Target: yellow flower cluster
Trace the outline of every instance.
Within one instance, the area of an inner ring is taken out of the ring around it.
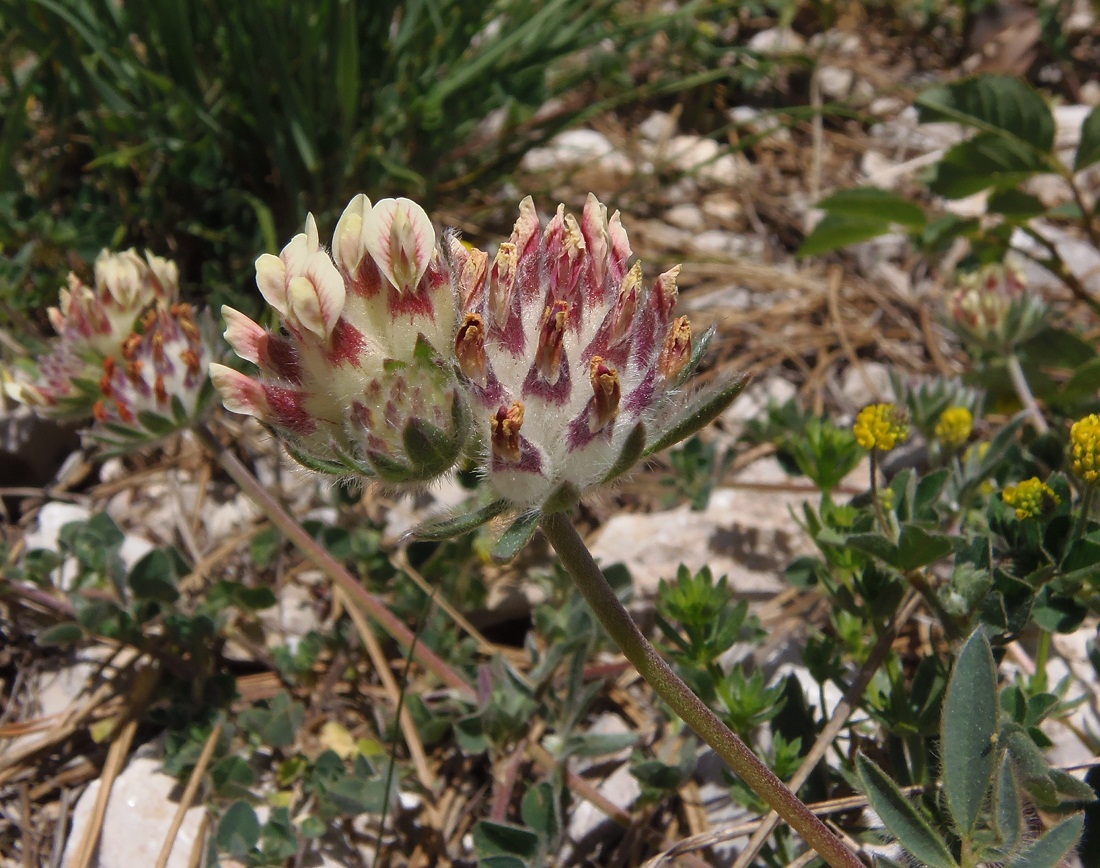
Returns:
[[[1082,479],[1091,484],[1100,479],[1100,416],[1092,414],[1074,423],[1071,429],[1071,443],[1073,458],[1073,469]]]
[[[1021,520],[1039,515],[1050,506],[1056,506],[1061,502],[1058,496],[1051,487],[1041,481],[1035,476],[1014,486],[1006,486],[1002,492],[1002,496],[1005,503],[1015,508],[1017,518]]]
[[[944,410],[939,419],[934,430],[935,437],[947,448],[955,449],[964,445],[970,437],[973,427],[973,417],[971,411],[963,406],[953,406]]]
[[[904,413],[893,404],[882,403],[866,406],[858,415],[853,427],[853,432],[859,444],[869,450],[888,451],[907,440],[910,432]]]

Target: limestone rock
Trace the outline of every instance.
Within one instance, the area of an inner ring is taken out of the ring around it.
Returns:
[[[90,863],[92,868],[119,868],[123,866],[151,866],[155,863],[178,805],[174,797],[177,784],[174,778],[162,772],[160,760],[139,752],[128,764],[114,782],[108,803],[97,852]],[[201,805],[190,808],[186,813],[168,861],[168,868],[186,868],[199,833],[204,809]],[[72,826],[62,860],[63,867],[71,864],[91,816],[100,786],[99,780],[91,783],[81,796],[74,811]]]

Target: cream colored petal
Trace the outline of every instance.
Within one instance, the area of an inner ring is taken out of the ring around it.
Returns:
[[[431,260],[436,240],[434,227],[422,207],[408,198],[382,200],[376,203],[364,225],[363,241],[382,274],[400,291],[410,291],[418,285]]]
[[[287,270],[282,259],[271,254],[262,254],[255,262],[257,286],[265,300],[272,307],[282,316],[288,316],[286,281]]]
[[[356,271],[366,252],[362,242],[364,219],[371,209],[371,202],[365,194],[360,193],[351,200],[338,221],[333,238],[333,254],[338,264],[349,274]]]

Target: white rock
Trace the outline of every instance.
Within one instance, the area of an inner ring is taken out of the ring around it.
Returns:
[[[721,311],[744,310],[752,308],[753,294],[750,289],[740,286],[733,286],[720,289],[700,295],[692,292],[682,304],[683,311],[687,313],[698,311]]]
[[[472,492],[460,484],[453,474],[449,474],[441,480],[432,484],[431,488],[419,492],[412,496],[402,498],[396,502],[388,512],[385,520],[384,539],[395,544],[401,540],[418,524],[430,516],[442,514],[460,504],[472,496]]]
[[[846,369],[841,382],[841,390],[857,409],[873,403],[893,401],[896,397],[890,378],[890,370],[886,365],[876,362],[863,362],[859,368],[852,366]]]
[[[889,189],[897,185],[900,178],[898,170],[898,163],[876,150],[866,150],[861,159],[861,172],[869,184]]]
[[[902,100],[896,97],[886,96],[880,96],[872,101],[868,107],[868,112],[879,117],[895,115],[906,107],[906,103]]]
[[[1091,107],[1095,107],[1100,105],[1100,81],[1090,80],[1082,84],[1080,91],[1080,95],[1083,102]]]
[[[62,527],[70,523],[87,521],[91,516],[91,511],[84,506],[56,501],[51,501],[43,506],[37,516],[36,526],[24,536],[24,542],[27,550],[46,549],[55,552],[59,551],[59,535]]]
[[[872,136],[908,153],[925,153],[949,147],[961,141],[968,133],[960,125],[952,123],[918,123],[917,110],[911,106],[901,111],[896,117],[882,123],[873,125],[870,131]]]
[[[124,537],[119,552],[120,557],[127,570],[132,569],[135,564],[157,547],[145,538],[128,532]]]
[[[832,29],[813,34],[809,41],[809,45],[816,49],[829,51],[835,54],[846,56],[852,56],[863,52],[863,44],[857,34],[834,29]]]
[[[680,135],[671,139],[666,150],[666,155],[670,163],[680,171],[691,173],[702,182],[722,186],[734,186],[743,174],[735,158],[730,154],[715,140],[705,137],[690,135]]]
[[[1096,10],[1088,0],[1077,0],[1073,4],[1069,15],[1065,18],[1061,28],[1062,33],[1068,36],[1075,36],[1089,33],[1095,27],[1097,19]]]
[[[763,417],[770,406],[780,407],[797,396],[797,387],[781,376],[773,375],[752,384],[745,391],[722,416],[723,423],[737,429],[746,421]]]
[[[231,500],[203,510],[203,522],[209,543],[213,544],[226,539],[250,526],[261,514],[259,509],[244,493],[238,493]]]
[[[716,221],[728,227],[732,224],[736,224],[740,219],[744,210],[741,203],[731,198],[727,194],[719,193],[714,195],[706,197],[701,204],[701,209],[704,215],[712,221]]]
[[[748,106],[737,106],[730,109],[727,114],[731,121],[736,125],[743,127],[751,134],[767,134],[767,141],[773,141],[777,143],[785,143],[790,141],[791,137],[790,129],[785,125],[782,119],[778,114],[762,112],[754,107]]]
[[[837,100],[845,99],[852,93],[856,80],[854,71],[848,68],[827,65],[823,65],[817,71],[818,82],[823,96],[828,99]]]
[[[676,120],[670,113],[655,111],[648,116],[637,128],[638,133],[649,142],[657,143],[668,140],[676,133]]]
[[[739,595],[749,597],[767,597],[784,588],[783,572],[794,557],[812,552],[813,546],[791,516],[791,509],[799,511],[808,494],[768,490],[763,495],[758,488],[716,488],[705,511],[695,512],[686,506],[650,514],[628,514],[615,516],[603,527],[592,548],[594,556],[604,564],[622,562],[630,569],[636,593],[644,599],[654,596],[660,579],[673,579],[681,562],[694,572],[709,564],[716,578],[726,574]],[[749,482],[785,483],[790,480],[775,463],[774,471],[761,469],[772,461],[759,462],[737,477]]]
[[[684,203],[671,207],[665,214],[665,219],[674,226],[691,231],[702,231],[706,225],[706,220],[700,208],[694,204]]]
[[[90,864],[94,868],[120,868],[154,865],[179,804],[172,796],[177,788],[177,780],[160,771],[161,761],[139,752],[116,779],[112,788],[104,819],[97,852]],[[188,809],[174,843],[167,868],[186,868],[199,834],[204,808],[199,805]],[[97,779],[87,787],[78,801],[73,816],[73,822],[62,860],[62,867],[71,864],[91,816],[101,783]]]
[[[284,645],[294,654],[301,640],[311,632],[320,630],[322,623],[318,610],[317,602],[309,588],[296,581],[290,581],[278,590],[276,605],[256,613],[260,623],[264,626],[266,643],[269,648],[274,648]]]
[[[625,157],[616,153],[614,146],[608,138],[598,131],[587,129],[576,129],[563,132],[554,137],[545,147],[529,150],[521,162],[521,168],[527,171],[538,172],[568,167],[583,166],[594,162],[605,168],[616,168],[630,163]]]
[[[747,47],[752,51],[767,56],[795,52],[805,48],[805,41],[801,35],[789,28],[771,28],[755,34],[750,40]]]
[[[1100,291],[1100,252],[1087,241],[1075,237],[1062,228],[1036,220],[1031,227],[1052,242],[1068,268],[1092,294]],[[1061,285],[1059,280],[1027,258],[1020,257],[1017,262],[1023,269],[1029,286],[1036,289]],[[1046,252],[1033,240],[1019,229],[1013,233],[1011,243],[1014,248],[1034,252],[1040,255]]]
[[[964,219],[977,218],[981,217],[986,213],[989,195],[989,191],[985,190],[964,198],[945,200],[943,204],[946,211]]]
[[[567,830],[568,839],[573,845],[565,848],[570,857],[573,854],[582,855],[595,846],[593,839],[598,839],[605,834],[601,827],[613,821],[588,801],[581,801],[569,819]],[[641,785],[630,772],[628,764],[624,764],[617,769],[597,787],[598,791],[616,806],[625,810],[631,807],[641,794]],[[569,861],[568,855],[562,864]]]

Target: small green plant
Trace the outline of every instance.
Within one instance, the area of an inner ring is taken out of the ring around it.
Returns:
[[[1080,838],[1084,821],[1080,806],[1095,799],[1091,786],[1061,771],[1049,768],[1031,736],[999,708],[996,670],[990,643],[980,628],[962,645],[944,695],[940,735],[943,800],[923,799],[937,808],[935,819],[902,792],[887,773],[865,755],[857,759],[858,776],[873,808],[911,857],[934,868],[965,868],[990,863],[1055,868]],[[1036,838],[1029,833],[1025,816],[1028,802],[1051,812],[1070,815]]]

